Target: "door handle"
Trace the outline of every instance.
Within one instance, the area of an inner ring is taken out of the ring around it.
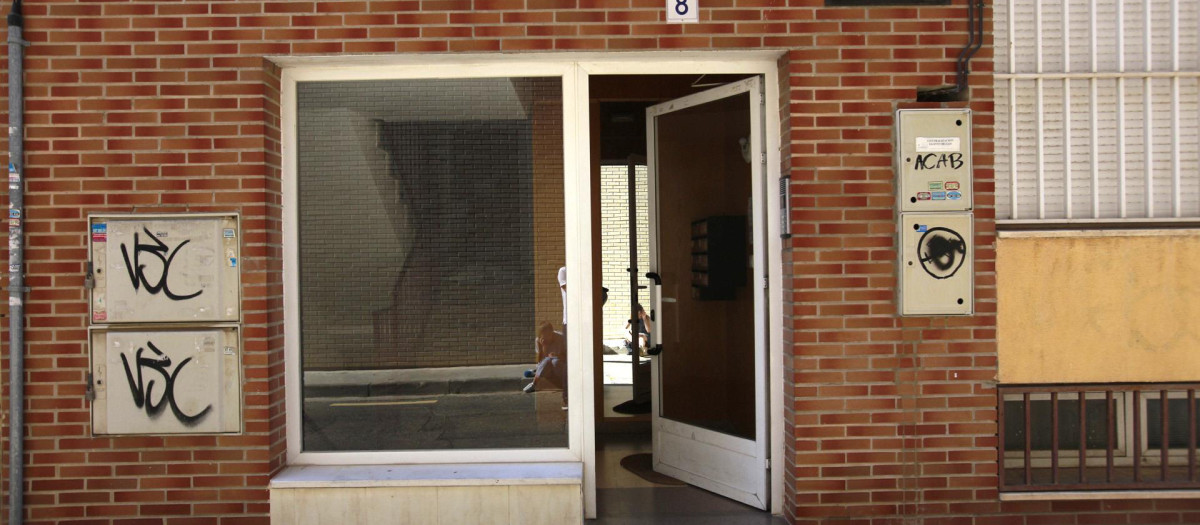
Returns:
[[[651,321],[656,322],[651,332],[651,340],[646,353],[651,356],[655,356],[660,355],[663,349],[662,340],[662,328],[661,323],[657,317],[657,312],[661,311],[662,295],[662,280],[660,275],[654,272],[649,272],[645,276],[653,282],[650,291],[650,299],[651,309],[649,313]]]

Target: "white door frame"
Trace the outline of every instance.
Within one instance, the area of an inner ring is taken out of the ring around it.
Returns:
[[[779,88],[779,63],[783,50],[735,51],[707,51],[463,53],[331,56],[274,56],[266,58],[281,68],[281,91],[284,222],[285,376],[288,464],[350,464],[578,461],[583,462],[585,516],[596,518],[595,427],[593,368],[591,359],[570,359],[569,378],[583,388],[571,389],[570,405],[582,407],[569,416],[570,442],[568,449],[492,451],[421,451],[345,453],[302,453],[300,446],[300,396],[298,286],[293,261],[297,260],[295,229],[295,82],[313,80],[405,78],[444,78],[472,76],[564,76],[565,193],[589,197],[567,210],[568,262],[582,271],[569,273],[569,286],[584,293],[570,295],[569,313],[583,327],[592,321],[582,315],[592,294],[590,247],[577,244],[591,238],[589,84],[589,75],[730,74],[759,74],[765,80],[767,165],[764,186],[772,189],[781,175],[780,109],[784,107]],[[778,217],[767,217],[769,379],[771,492],[771,512],[782,514],[784,497],[784,401],[782,253]],[[765,206],[770,216],[780,209],[778,192],[767,191]],[[523,66],[514,72],[514,63]]]
[[[661,163],[658,157],[658,118],[668,114],[741,95],[747,95],[749,134],[750,193],[752,198],[750,214],[752,270],[748,285],[753,304],[754,437],[746,438],[715,431],[666,417],[662,413],[662,358],[652,358],[652,425],[654,470],[751,506],[769,509],[770,493],[766,459],[770,457],[769,399],[766,393],[769,388],[766,291],[759,287],[766,277],[765,237],[766,215],[764,208],[765,160],[760,156],[764,149],[762,77],[755,76],[657,104],[646,109],[647,154],[649,171],[650,249],[650,271],[661,274],[660,257],[661,224],[659,219],[658,188]],[[655,285],[651,306],[663,315],[661,285]],[[661,343],[664,318],[660,317],[653,334],[655,344]],[[668,353],[681,350],[667,348]]]

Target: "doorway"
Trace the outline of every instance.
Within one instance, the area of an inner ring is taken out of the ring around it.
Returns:
[[[709,516],[719,507],[722,516],[751,523],[770,523],[770,511],[768,384],[767,270],[764,178],[766,166],[762,79],[756,75],[692,75],[596,75],[589,77],[592,167],[594,281],[607,290],[608,301],[594,313],[593,387],[595,391],[597,482],[602,523],[608,512],[631,517],[630,501],[679,500]],[[655,508],[642,510],[657,517]]]

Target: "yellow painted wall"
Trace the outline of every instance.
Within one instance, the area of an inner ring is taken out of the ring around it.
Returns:
[[[999,380],[1003,383],[1159,382],[1200,380],[1200,230],[1159,230],[1155,231],[1022,232],[1003,233],[997,241]]]

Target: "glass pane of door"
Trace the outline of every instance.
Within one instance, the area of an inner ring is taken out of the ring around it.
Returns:
[[[657,270],[663,278],[662,330],[664,350],[660,357],[661,417],[750,440],[756,440],[755,377],[755,304],[752,285],[751,185],[752,169],[748,153],[751,131],[750,94],[742,93],[656,117],[657,192]]]

